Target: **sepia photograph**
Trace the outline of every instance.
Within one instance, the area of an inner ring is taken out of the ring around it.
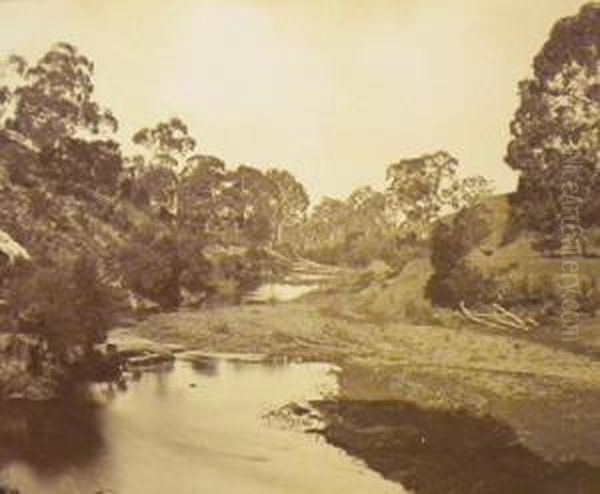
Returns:
[[[600,1],[583,0],[0,0],[0,494],[600,494]]]

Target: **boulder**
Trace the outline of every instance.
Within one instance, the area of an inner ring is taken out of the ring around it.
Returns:
[[[161,311],[161,308],[159,304],[132,291],[128,291],[128,303],[130,308],[137,314],[144,315],[157,313]]]

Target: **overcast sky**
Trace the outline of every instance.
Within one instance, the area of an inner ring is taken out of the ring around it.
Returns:
[[[578,12],[582,0],[24,0],[0,0],[0,48],[35,59],[55,41],[72,42],[96,63],[97,97],[117,114],[125,138],[139,128],[177,114],[185,120],[200,143],[200,151],[219,156],[232,166],[243,163],[265,168],[272,165],[288,168],[304,182],[314,200],[323,195],[344,197],[359,185],[383,186],[386,165],[396,160],[444,148],[460,160],[462,174],[481,173],[494,180],[499,191],[514,188],[515,178],[503,162],[510,120],[518,103],[517,80],[530,75],[531,60],[546,39],[555,20]]]

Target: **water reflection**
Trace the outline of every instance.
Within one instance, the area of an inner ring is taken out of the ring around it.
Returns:
[[[192,368],[197,372],[204,375],[213,377],[217,375],[219,371],[219,362],[214,359],[205,358],[207,359],[196,359],[193,361],[191,363]]]
[[[96,402],[2,405],[0,416],[0,469],[0,481],[5,480],[25,494],[94,494],[98,492],[121,494],[147,494],[168,492],[183,494],[231,492],[237,494],[329,494],[333,492],[356,493],[402,493],[402,488],[385,480],[339,451],[314,437],[268,427],[262,417],[270,410],[291,401],[318,398],[335,387],[336,381],[325,364],[274,365],[234,362],[209,358],[196,366],[178,361],[173,368],[141,373],[130,379],[126,391],[112,390],[103,385],[92,389]]]
[[[93,462],[101,455],[105,445],[101,431],[101,411],[99,405],[90,401],[76,400],[67,400],[48,403],[14,402],[0,402],[0,463],[23,462],[30,466],[39,475],[59,475],[69,468],[80,467]]]

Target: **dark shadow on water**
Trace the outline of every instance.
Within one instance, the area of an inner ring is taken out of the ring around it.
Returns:
[[[461,412],[449,413],[423,410],[408,404],[392,401],[322,401],[313,403],[323,413],[328,425],[322,433],[327,441],[361,460],[388,479],[396,481],[420,494],[600,494],[600,469],[581,462],[555,464],[546,461],[517,442],[515,434],[510,428],[491,418],[477,418]]]
[[[40,475],[57,475],[72,467],[81,467],[94,461],[102,452],[104,445],[100,423],[100,405],[84,400],[74,399],[41,403],[20,401],[0,402],[0,467],[14,461],[26,463]]]

